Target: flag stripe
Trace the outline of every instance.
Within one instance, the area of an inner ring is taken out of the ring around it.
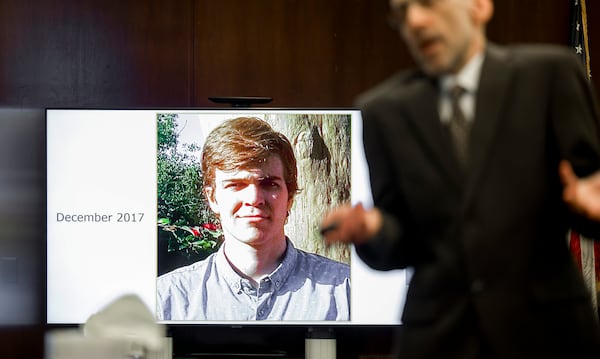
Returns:
[[[593,249],[594,253],[594,258],[596,259],[595,266],[596,280],[596,284],[597,288],[600,288],[600,259],[599,261],[600,255],[600,241],[593,241],[594,245]]]
[[[582,270],[581,244],[580,237],[578,233],[570,229],[569,234],[569,247],[570,249],[576,264],[579,269]]]
[[[598,308],[598,304],[597,299],[598,295],[597,291],[596,280],[597,272],[596,274],[595,254],[594,252],[595,242],[589,238],[584,237],[580,236],[581,240],[580,241],[582,250],[581,251],[582,271],[584,279],[590,293],[593,307],[597,312]]]

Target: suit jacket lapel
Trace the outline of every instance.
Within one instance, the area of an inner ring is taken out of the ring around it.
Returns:
[[[439,167],[441,171],[452,184],[459,188],[464,187],[464,175],[461,170],[457,159],[453,154],[453,149],[450,137],[447,130],[442,124],[440,120],[438,107],[439,95],[439,89],[436,79],[425,78],[421,81],[415,81],[411,83],[410,88],[406,93],[408,94],[405,105],[408,112],[408,117],[414,126],[415,134],[433,160]]]
[[[471,157],[467,177],[463,172],[457,159],[454,155],[450,136],[447,130],[442,124],[439,117],[438,104],[439,89],[436,81],[426,77],[421,81],[412,82],[407,92],[406,105],[410,121],[414,124],[415,134],[423,144],[424,148],[430,153],[434,162],[438,164],[442,173],[458,188],[467,188],[463,202],[465,209],[470,201],[486,164],[487,156],[494,141],[497,128],[501,121],[505,104],[508,99],[508,89],[511,79],[511,68],[505,64],[508,58],[505,49],[489,43],[482,69],[479,87],[477,92],[474,124],[473,124],[469,149]]]
[[[487,157],[494,141],[498,126],[501,122],[508,99],[508,90],[511,79],[512,71],[508,63],[508,57],[505,50],[497,46],[490,44],[486,51],[486,56],[483,64],[479,86],[476,97],[475,119],[472,129],[469,149],[471,157],[469,172],[469,179],[467,183],[468,192],[464,201],[469,202],[487,163]]]

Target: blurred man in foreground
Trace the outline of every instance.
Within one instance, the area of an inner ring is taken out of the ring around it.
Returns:
[[[341,208],[324,217],[323,226],[336,229],[325,232],[327,242],[353,242],[361,258],[375,269],[410,268],[414,270],[403,313],[403,325],[398,346],[399,358],[581,358],[600,357],[600,329],[586,289],[566,245],[566,231],[571,227],[589,237],[600,239],[600,128],[597,105],[578,59],[565,48],[538,45],[503,47],[487,42],[485,29],[494,12],[492,0],[390,0],[391,18],[420,68],[399,73],[360,97],[358,103],[363,113],[365,150],[370,172],[374,208],[352,207]]]

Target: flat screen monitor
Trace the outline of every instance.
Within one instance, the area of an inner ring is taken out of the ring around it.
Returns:
[[[293,148],[297,164],[299,190],[287,215],[285,234],[297,249],[349,265],[349,317],[343,320],[311,319],[300,317],[289,320],[251,320],[251,325],[394,325],[400,323],[400,314],[406,288],[405,271],[377,272],[370,269],[360,260],[351,246],[325,246],[319,232],[319,225],[325,211],[339,205],[362,203],[368,207],[371,202],[368,173],[362,147],[361,114],[357,109],[296,109],[248,108],[170,109],[47,109],[47,324],[81,324],[109,303],[126,294],[138,295],[153,313],[157,313],[157,277],[216,255],[224,241],[220,217],[214,213],[202,190],[201,152],[207,135],[224,121],[241,117],[258,118],[286,137]],[[193,320],[174,318],[157,321],[175,325],[197,324],[250,325],[247,319],[217,318]]]

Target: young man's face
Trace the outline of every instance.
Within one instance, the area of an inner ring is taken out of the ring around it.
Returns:
[[[207,188],[206,193],[211,209],[219,215],[224,234],[225,240],[235,240],[255,246],[267,244],[273,241],[282,241],[284,237],[284,226],[287,216],[287,212],[291,208],[292,200],[288,198],[288,191],[284,179],[284,172],[282,162],[279,156],[274,155],[256,167],[231,171],[215,170],[214,188]]]

